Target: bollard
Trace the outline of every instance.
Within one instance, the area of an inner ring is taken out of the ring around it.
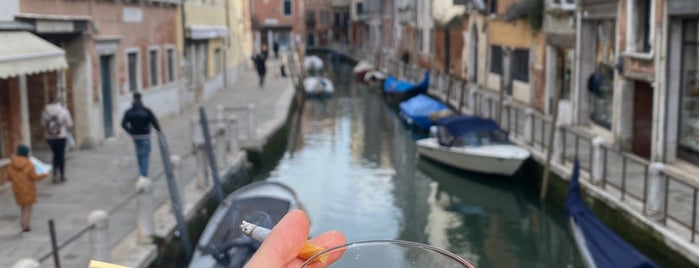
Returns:
[[[154,233],[154,202],[152,182],[149,178],[140,176],[136,183],[137,195],[137,225],[138,237],[137,242],[140,244],[150,244],[152,241],[152,237]]]
[[[255,118],[256,108],[255,104],[251,103],[248,106],[248,140],[253,141],[256,137],[256,125]]]
[[[181,200],[184,202],[185,198],[185,190],[184,190],[186,183],[185,176],[182,176],[181,172],[182,160],[180,156],[172,154],[171,156],[170,154],[170,161],[172,165],[173,173],[176,182],[178,186],[178,194]]]
[[[552,158],[553,160],[557,160],[556,159],[560,161],[561,159],[563,148],[565,145],[563,143],[563,134],[564,136],[563,129],[564,125],[562,123],[558,122],[556,124],[556,129],[554,135],[553,151],[551,152],[553,153]]]
[[[663,174],[665,167],[663,163],[657,162],[651,162],[648,167],[648,196],[646,200],[646,208],[645,213],[650,219],[658,220],[663,219],[665,215],[665,200],[667,192],[665,188],[667,179]]]
[[[229,140],[228,151],[230,153],[236,153],[239,149],[238,142],[237,117],[235,116],[230,116],[228,122],[228,129],[229,127],[228,134],[228,142]]]
[[[476,94],[477,88],[474,86],[472,86],[468,88],[468,104],[466,104],[469,115],[470,114],[476,114]]]
[[[193,151],[195,158],[196,171],[195,175],[196,185],[198,189],[203,189],[208,187],[208,172],[207,165],[206,156],[203,150],[204,146],[204,138],[203,132],[199,123],[198,119],[191,119],[190,123],[192,130],[192,139]]]
[[[109,262],[111,259],[110,251],[111,249],[108,230],[109,222],[109,216],[107,212],[103,210],[93,210],[88,217],[88,223],[93,226],[90,232],[90,251],[92,260],[96,260]]]
[[[40,267],[40,263],[36,260],[29,258],[24,258],[15,262],[11,267],[14,268],[38,268]]]
[[[523,134],[524,140],[527,144],[531,145],[533,142],[533,133],[534,125],[533,110],[530,108],[526,108],[525,111],[525,124]]]
[[[217,123],[214,125],[216,125],[216,129],[225,129],[225,120],[224,122],[225,114],[225,109],[224,105],[220,105],[220,104],[216,106],[216,117]]]
[[[221,129],[216,132],[215,145],[216,154],[219,170],[224,170],[227,166],[227,149],[228,145],[227,138],[227,134],[225,133],[225,129]]]
[[[592,141],[592,159],[593,163],[591,163],[591,180],[592,184],[597,185],[602,185],[603,183],[604,159],[604,155],[602,146],[605,144],[605,140],[601,137],[595,137]]]

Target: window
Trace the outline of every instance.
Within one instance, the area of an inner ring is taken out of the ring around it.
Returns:
[[[588,92],[590,93],[591,110],[590,119],[596,124],[611,130],[613,100],[614,82],[614,69],[616,56],[615,51],[615,31],[616,29],[614,20],[602,20],[597,22],[596,28],[595,63],[595,71],[586,78]]]
[[[678,137],[678,157],[695,163],[699,163],[699,60],[699,20],[693,19],[687,19],[683,24],[682,47],[681,86],[681,98],[679,108],[680,121]]]
[[[128,77],[128,87],[129,91],[133,91],[138,90],[138,52],[128,52],[127,55],[127,65],[128,71],[127,69]]]
[[[434,33],[434,29],[430,29],[429,34],[429,40],[428,38],[429,46],[429,53],[434,53],[435,51]]]
[[[518,49],[513,51],[512,56],[513,56],[512,69],[512,75],[513,79],[516,79],[523,82],[529,82],[529,50]]]
[[[159,84],[158,66],[158,51],[157,49],[153,49],[149,51],[149,71],[150,85],[151,87],[156,86]]]
[[[497,0],[490,0],[489,2],[488,9],[490,14],[495,14],[497,13],[497,9],[498,5],[497,4]]]
[[[216,48],[214,51],[214,74],[218,74],[221,72],[222,68],[222,61],[221,48]]]
[[[328,24],[329,20],[329,16],[328,11],[323,10],[323,11],[320,12],[320,24]]]
[[[358,15],[363,14],[363,3],[359,2],[357,3],[356,4],[356,12]]]
[[[629,9],[629,25],[631,25],[631,29],[629,31],[629,49],[634,52],[648,53],[651,49],[651,41],[652,37],[651,34],[652,20],[651,15],[652,5],[652,0],[630,0]]]
[[[342,20],[341,17],[341,13],[337,12],[335,12],[334,15],[334,25],[335,27],[339,27]]]
[[[502,48],[499,46],[491,46],[490,68],[490,72],[495,74],[502,75],[503,73],[503,55]]]
[[[174,67],[175,69],[175,61],[174,56],[175,58],[174,52],[174,48],[168,48],[166,51],[166,68],[167,82],[171,82],[175,80]]]
[[[292,11],[292,1],[290,0],[283,0],[283,15],[287,16],[291,16],[293,12]]]

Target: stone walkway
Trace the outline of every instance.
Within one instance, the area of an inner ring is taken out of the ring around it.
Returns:
[[[41,259],[41,267],[54,267],[53,260],[50,256],[51,248],[48,220],[54,220],[59,245],[69,242],[60,252],[62,267],[86,267],[90,258],[88,214],[94,210],[106,210],[109,214],[109,239],[113,247],[112,256],[113,262],[125,265],[139,261],[129,260],[130,256],[122,256],[129,248],[129,237],[135,233],[136,220],[135,183],[138,172],[132,140],[122,131],[115,140],[110,140],[95,149],[68,152],[66,166],[68,182],[61,184],[53,184],[47,179],[38,182],[38,203],[33,207],[32,231],[26,234],[20,234],[19,211],[13,200],[13,193],[8,185],[0,186],[0,260],[0,267],[8,267],[21,258]],[[216,115],[215,106],[220,105],[246,107],[250,104],[256,104],[256,137],[264,139],[285,123],[288,109],[293,97],[294,89],[290,79],[278,75],[280,61],[272,59],[268,61],[268,74],[264,88],[259,87],[256,74],[249,68],[243,67],[237,81],[229,88],[219,92],[203,104],[210,119]],[[191,118],[199,118],[198,107],[191,107],[178,114],[167,117],[160,122],[169,144],[171,154],[183,157],[182,164],[177,170],[177,174],[188,181],[185,190],[185,210],[190,209],[198,202],[190,193],[196,170],[195,160],[192,156]],[[154,193],[156,204],[163,215],[156,212],[156,234],[175,226],[166,219],[173,218],[169,208],[169,196],[157,139],[153,137],[152,144],[150,175],[154,181]],[[51,161],[48,152],[35,152],[36,156],[47,162]]]

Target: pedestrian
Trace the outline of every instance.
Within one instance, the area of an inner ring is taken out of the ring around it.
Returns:
[[[30,226],[32,206],[37,201],[35,181],[42,179],[48,175],[47,173],[37,174],[34,166],[29,159],[29,148],[25,145],[18,145],[16,155],[11,158],[11,161],[4,176],[0,176],[0,182],[10,181],[12,183],[12,187],[16,204],[20,207],[21,213],[21,217],[20,221],[22,230],[25,233],[31,231],[31,226]]]
[[[252,58],[253,61],[259,78],[259,84],[261,88],[263,87],[265,74],[266,74],[266,65],[265,61],[266,57],[262,54],[260,53],[256,53]]]
[[[53,167],[52,176],[52,182],[57,183],[66,181],[65,172],[65,156],[66,142],[69,128],[73,126],[73,122],[69,111],[62,104],[55,95],[52,95],[50,101],[45,107],[42,113],[41,121],[45,131],[45,137],[48,144],[52,151],[53,155],[52,163]]]
[[[273,50],[275,58],[275,59],[278,58],[279,45],[277,41],[275,40],[273,43]]]
[[[261,49],[261,54],[263,55],[265,62],[268,57],[268,53],[269,53],[267,44],[262,44]]]
[[[159,133],[161,130],[157,120],[152,111],[143,105],[142,100],[142,95],[138,92],[134,92],[132,107],[125,112],[121,124],[122,128],[130,134],[134,142],[140,176],[144,177],[148,177],[149,160],[151,148],[150,137],[150,128],[151,124]]]

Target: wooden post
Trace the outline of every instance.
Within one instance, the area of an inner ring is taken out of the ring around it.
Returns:
[[[540,200],[544,201],[546,197],[550,173],[550,169],[552,154],[554,150],[554,143],[553,143],[555,132],[557,128],[558,105],[560,98],[560,91],[555,97],[554,101],[552,119],[548,139],[548,147],[546,156],[546,160],[543,177],[540,194]],[[565,144],[562,145],[565,146]]]

